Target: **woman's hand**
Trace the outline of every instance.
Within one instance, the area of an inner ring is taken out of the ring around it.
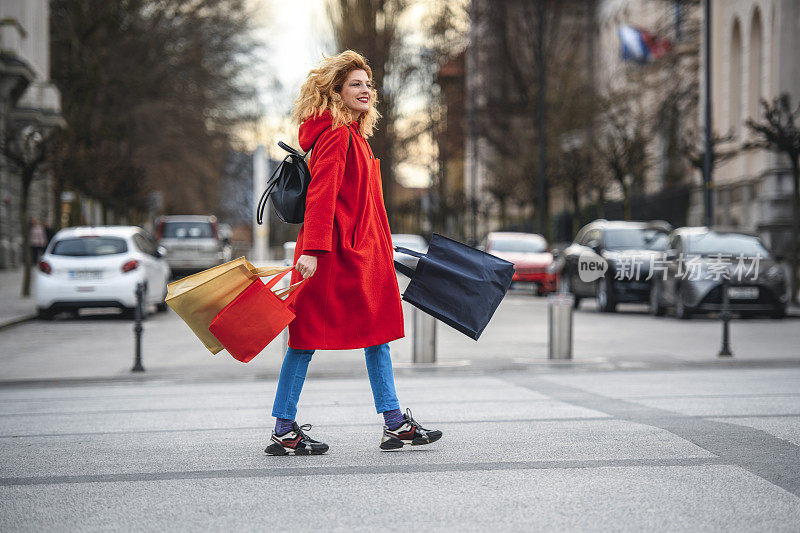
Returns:
[[[315,272],[317,268],[317,257],[308,255],[301,255],[298,259],[294,268],[302,275],[304,279],[311,277]]]

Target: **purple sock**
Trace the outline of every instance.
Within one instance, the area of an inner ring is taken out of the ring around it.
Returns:
[[[292,425],[294,421],[290,419],[276,418],[275,433],[280,436],[285,434],[292,429]]]
[[[404,423],[404,417],[400,409],[394,409],[387,411],[383,412],[384,420],[386,425],[390,430],[394,430]]]

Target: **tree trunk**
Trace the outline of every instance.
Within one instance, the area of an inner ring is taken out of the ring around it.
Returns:
[[[21,227],[23,242],[23,277],[21,292],[21,297],[29,297],[30,293],[32,257],[30,251],[30,232],[28,211],[29,207],[29,193],[33,175],[35,170],[23,169],[22,176],[21,206],[20,211]]]
[[[572,231],[573,235],[577,232],[580,226],[580,197],[577,185],[574,181],[571,188],[572,210]]]
[[[622,186],[623,200],[623,218],[627,221],[631,220],[631,187],[627,185],[623,182],[621,182]]]
[[[800,231],[800,161],[796,156],[792,160],[793,182],[792,222],[792,228],[791,241],[792,239],[790,264],[791,266],[791,301],[794,305],[798,303],[798,264],[800,260],[798,256],[798,242]]]
[[[603,186],[598,186],[597,209],[597,218],[605,218],[605,209],[604,205],[605,201],[604,188]]]

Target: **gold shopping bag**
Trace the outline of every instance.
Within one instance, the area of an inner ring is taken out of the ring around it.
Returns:
[[[255,279],[285,272],[294,267],[272,267],[256,268],[243,257],[234,260],[189,276],[168,284],[166,302],[186,323],[195,334],[212,353],[216,354],[224,348],[209,330],[209,326],[216,315],[245,289]],[[278,292],[279,297],[287,289]]]

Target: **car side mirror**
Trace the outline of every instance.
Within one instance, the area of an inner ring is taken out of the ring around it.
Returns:
[[[599,254],[600,252],[600,244],[597,240],[592,240],[587,243],[587,247],[591,249],[596,253]]]
[[[665,259],[668,261],[674,261],[678,258],[676,250],[667,250],[665,254]]]
[[[159,246],[156,251],[156,257],[159,258],[165,258],[167,254],[167,250],[164,246]]]

